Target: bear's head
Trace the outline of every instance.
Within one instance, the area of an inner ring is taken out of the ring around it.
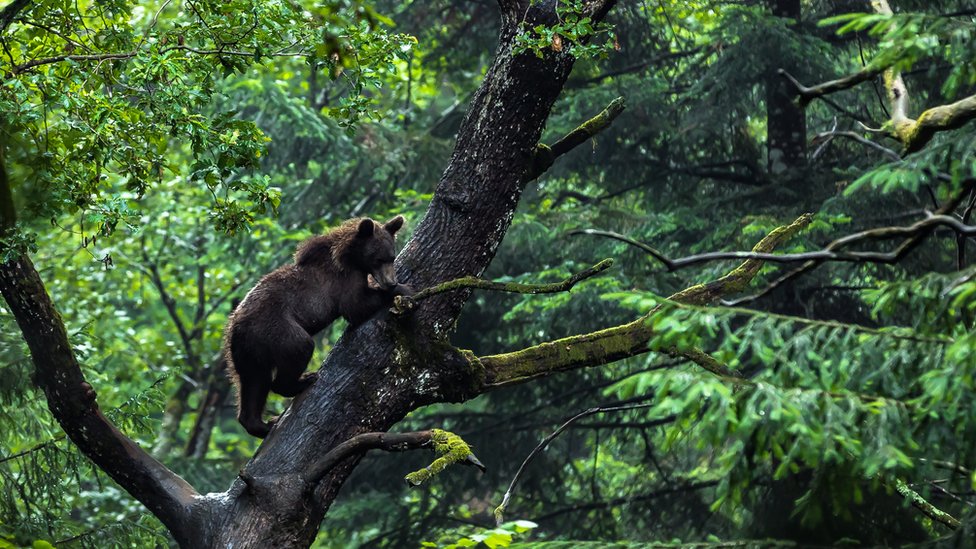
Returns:
[[[395,251],[394,239],[396,232],[404,225],[404,218],[399,215],[382,224],[366,218],[359,221],[356,231],[356,241],[350,251],[350,259],[357,268],[367,273],[371,284],[386,290],[394,288],[398,284],[394,267]]]

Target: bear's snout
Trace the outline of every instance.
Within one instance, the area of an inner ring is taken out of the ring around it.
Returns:
[[[388,290],[395,288],[398,284],[394,267],[392,263],[384,265],[372,273],[369,273],[373,283],[381,289]]]

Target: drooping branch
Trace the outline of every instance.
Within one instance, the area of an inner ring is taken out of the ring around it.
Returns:
[[[541,441],[529,454],[523,461],[509,485],[500,504],[493,511],[497,526],[504,522],[504,514],[516,486],[529,463],[557,437],[574,423],[579,420],[595,414],[625,411],[650,407],[655,405],[645,403],[633,405],[613,407],[603,407],[591,408],[577,414],[565,422]]]
[[[420,291],[409,297],[397,295],[392,312],[401,314],[413,308],[420,301],[445,292],[466,288],[526,294],[534,294],[557,293],[571,290],[576,284],[583,280],[594,276],[610,268],[613,264],[613,260],[608,258],[587,269],[559,282],[540,284],[529,284],[514,282],[499,282],[486,280],[478,277],[468,276],[448,281]]]
[[[654,331],[649,321],[656,309],[629,323],[598,331],[555,340],[517,351],[473,359],[485,370],[485,389],[507,386],[564,371],[604,364],[656,350],[682,356],[719,375],[729,376],[728,369],[705,353],[698,350],[657,349],[650,347]],[[679,303],[699,305],[712,302],[726,295],[742,291],[755,276],[762,264],[762,259],[748,259],[720,279],[690,287],[669,297],[669,300]],[[777,228],[761,240],[753,249],[758,253],[767,253],[796,234],[810,223],[811,217],[805,214],[789,225]]]
[[[548,146],[540,143],[536,148],[532,171],[529,175],[529,180],[535,179],[547,171],[553,164],[557,158],[567,153],[606,129],[625,108],[625,101],[623,97],[617,97],[606,108],[597,115],[583,123],[552,145]]]

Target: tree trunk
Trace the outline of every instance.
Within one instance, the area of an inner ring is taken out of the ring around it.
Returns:
[[[299,477],[313,461],[347,439],[364,432],[388,430],[414,408],[438,401],[460,401],[475,394],[483,374],[445,342],[470,292],[459,291],[424,300],[412,314],[400,319],[383,317],[346,332],[323,364],[317,383],[294,401],[225,497],[213,498],[208,519],[210,533],[201,545],[217,547],[257,547],[308,546],[315,537],[323,516],[359,458],[350,458],[329,472],[313,491],[303,484]],[[418,289],[465,275],[480,275],[487,267],[508,228],[525,183],[533,177],[537,145],[550,110],[570,72],[574,60],[563,52],[549,51],[541,60],[530,53],[513,55],[512,42],[521,21],[528,27],[556,23],[555,2],[502,2],[502,24],[495,58],[472,102],[458,135],[456,148],[426,214],[397,260],[399,278]],[[612,2],[589,2],[594,19],[601,20]]]
[[[793,60],[783,59],[780,54],[786,48],[780,47],[780,52],[773,53],[770,57],[773,63],[766,70],[767,139],[767,169],[770,175],[774,177],[782,175],[804,165],[806,153],[806,127],[804,110],[794,102],[795,90],[790,83],[778,75],[777,70]],[[793,28],[797,28],[801,15],[801,0],[768,0],[772,12],[776,17],[787,18],[794,20]]]

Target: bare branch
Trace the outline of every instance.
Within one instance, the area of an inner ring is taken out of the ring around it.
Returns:
[[[668,268],[672,271],[712,261],[736,259],[753,259],[777,263],[790,263],[812,261],[828,261],[861,262],[893,264],[901,260],[911,249],[900,247],[891,252],[844,252],[839,249],[855,243],[868,240],[885,240],[931,233],[931,229],[938,226],[947,226],[960,235],[969,236],[976,235],[976,226],[966,225],[953,216],[931,215],[909,226],[896,226],[876,228],[848,235],[832,242],[825,248],[820,251],[791,254],[778,254],[747,252],[710,252],[667,261]]]
[[[878,150],[888,158],[895,161],[901,161],[902,157],[895,151],[876,142],[866,138],[853,131],[832,131],[817,134],[813,139],[813,143],[822,143],[821,147],[825,146],[832,140],[837,137],[844,137]],[[818,156],[820,149],[816,152],[814,157]]]
[[[786,283],[814,269],[824,262],[820,260],[812,260],[781,276],[768,285],[758,293],[731,301],[722,302],[723,304],[732,306],[750,302],[760,298]],[[976,188],[976,179],[968,179],[962,183],[962,191],[953,197],[935,211],[931,217],[947,216],[959,206],[966,195]],[[911,235],[900,244],[892,253],[899,259],[919,245],[931,232],[923,231]],[[829,244],[826,249],[832,249]]]
[[[571,290],[576,284],[583,280],[594,276],[610,268],[613,264],[613,260],[608,258],[585,270],[575,274],[569,278],[559,282],[544,284],[527,284],[515,282],[498,282],[485,280],[477,277],[469,276],[445,282],[418,292],[412,296],[396,296],[392,313],[401,314],[413,308],[417,302],[442,293],[459,289],[470,288],[514,293],[529,294],[557,293]]]
[[[646,403],[634,405],[615,407],[603,407],[591,408],[575,415],[543,439],[530,453],[521,464],[504,495],[501,503],[495,508],[494,513],[496,524],[500,525],[504,520],[504,514],[516,485],[524,472],[528,464],[558,436],[575,422],[585,417],[600,413],[606,413],[653,407],[655,404]]]
[[[778,69],[778,74],[787,80],[793,85],[798,96],[801,107],[805,106],[815,99],[840,91],[852,88],[863,82],[874,79],[884,71],[886,67],[875,67],[869,66],[855,73],[810,87],[805,86],[789,73],[783,69]]]

